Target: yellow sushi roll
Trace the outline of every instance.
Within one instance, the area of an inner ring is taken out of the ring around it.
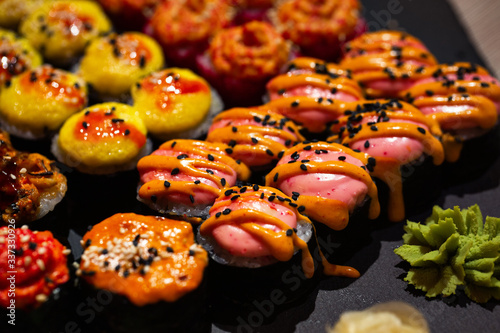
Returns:
[[[210,123],[210,115],[214,115],[223,109],[222,101],[205,80],[188,69],[168,68],[148,75],[136,82],[131,91],[132,97],[137,110],[144,121],[149,131],[155,136],[162,139],[166,139],[174,137],[197,137],[199,133],[207,130]],[[205,129],[199,127],[206,123]]]
[[[5,130],[14,135],[30,139],[43,137],[58,129],[69,116],[83,109],[87,104],[87,90],[85,82],[79,76],[63,70],[53,68],[49,65],[43,65],[12,78],[12,80],[0,90],[0,118]]]
[[[99,174],[107,174],[119,171],[133,169],[138,160],[150,152],[151,146],[147,139],[147,130],[141,118],[135,114],[134,108],[126,104],[112,102],[108,102],[91,106],[72,116],[64,123],[58,135],[53,138],[52,151],[59,161],[84,173]]]
[[[42,63],[42,59],[40,55],[25,38],[23,38],[8,30],[0,29],[0,86],[2,86],[9,81],[12,77],[32,68],[40,66]]]
[[[83,0],[81,1],[62,1],[52,1],[45,3],[36,10],[31,13],[21,24],[20,31],[43,55],[49,62],[66,64],[71,62],[77,56],[81,55],[88,43],[103,33],[108,32],[111,28],[110,22],[98,4],[92,1]]]
[[[162,50],[156,41],[150,37],[144,34],[136,32],[127,32],[122,34],[118,34],[114,33],[104,37],[94,40],[86,50],[80,65],[80,72],[85,79],[101,96],[110,97],[118,97],[129,92],[132,85],[141,77],[159,69],[163,66],[164,60]]]

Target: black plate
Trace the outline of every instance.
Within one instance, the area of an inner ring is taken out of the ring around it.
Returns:
[[[363,275],[357,280],[336,277],[324,278],[299,299],[281,304],[283,298],[271,298],[257,302],[248,299],[250,310],[229,317],[219,313],[211,318],[211,332],[325,332],[325,326],[334,324],[343,312],[349,310],[361,310],[378,303],[396,300],[412,304],[424,314],[433,332],[496,332],[500,330],[500,307],[496,301],[481,305],[471,302],[462,295],[448,299],[426,299],[424,295],[410,287],[402,280],[405,272],[398,256],[393,253],[394,248],[402,244],[403,224],[392,224],[381,218],[375,221],[367,221],[365,230],[355,237],[349,247],[354,250],[340,261],[331,261],[356,267]],[[69,169],[63,168],[69,182],[69,189],[66,197],[53,213],[31,225],[33,229],[53,231],[56,237],[68,246],[73,245],[74,255],[78,257],[78,238],[86,232],[87,226],[95,224],[115,213],[129,212],[155,214],[135,200],[138,176],[135,170],[115,176],[85,176]],[[364,14],[371,30],[389,28],[404,30],[421,39],[440,62],[467,61],[484,65],[447,2],[442,0],[364,0]],[[478,202],[484,215],[500,216],[500,157],[493,162],[481,176],[471,180],[454,179],[433,203],[448,208],[458,205],[465,208]],[[97,321],[92,319],[92,312],[85,299],[74,295],[70,288],[70,296],[50,314],[39,313],[46,318],[57,316],[57,325],[51,332],[96,332]],[[49,141],[33,142],[13,139],[14,146],[20,150],[37,151],[49,155]],[[28,319],[18,312],[16,332],[46,331],[37,327],[24,325]],[[430,213],[432,204],[408,219],[422,222]],[[5,317],[2,316],[0,331],[4,332]],[[42,317],[39,322],[47,321]]]

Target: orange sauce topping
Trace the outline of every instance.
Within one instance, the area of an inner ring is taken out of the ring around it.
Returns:
[[[78,7],[67,3],[59,3],[55,2],[53,6],[51,6],[47,19],[48,23],[52,25],[58,25],[62,27],[61,31],[65,37],[74,38],[93,29],[94,19],[92,16],[83,15],[83,13],[79,12]]]
[[[166,142],[159,147],[159,150],[172,150],[186,155],[183,159],[176,156],[150,155],[142,158],[138,163],[137,168],[141,175],[152,170],[168,170],[173,174],[181,173],[198,178],[207,179],[218,185],[218,188],[201,183],[194,183],[194,181],[170,181],[167,188],[164,181],[160,180],[151,180],[142,185],[139,190],[138,196],[146,200],[153,200],[152,197],[160,198],[169,194],[176,193],[188,194],[193,196],[193,201],[196,200],[196,191],[200,190],[209,192],[215,195],[220,194],[221,189],[233,185],[227,183],[226,180],[213,172],[214,170],[226,174],[236,174],[237,179],[246,180],[250,177],[250,172],[247,166],[243,163],[239,163],[228,155],[229,146],[222,144],[191,140],[172,140]],[[195,155],[198,157],[190,157],[189,155]],[[206,158],[201,158],[198,156],[206,156]]]
[[[180,75],[180,74],[169,71],[164,71],[157,73],[155,73],[145,78],[140,81],[140,87],[152,96],[156,102],[156,105],[159,110],[168,111],[172,111],[172,108],[175,103],[176,95],[184,94],[205,93],[210,93],[210,90],[207,84],[201,81],[188,79]]]
[[[329,139],[337,139],[340,143],[349,145],[354,142],[363,141],[373,138],[407,137],[421,142],[424,148],[424,153],[433,157],[434,165],[441,165],[444,159],[444,151],[441,142],[434,136],[441,136],[441,131],[437,122],[424,116],[420,111],[409,104],[390,100],[392,101],[373,101],[369,104],[349,103],[344,106],[351,110],[357,110],[356,106],[360,105],[359,111],[343,118],[337,124],[332,127],[332,131],[340,134]],[[389,187],[389,220],[394,221],[400,221],[404,219],[405,213],[402,184],[401,168],[402,162],[395,158],[383,156],[373,156],[377,162],[372,174],[386,183]],[[379,117],[380,121],[373,125],[357,125],[363,117]],[[426,130],[416,124],[410,123],[388,122],[389,119],[399,119],[423,124],[430,130]],[[339,130],[349,124],[357,130]],[[379,106],[374,111],[366,109],[366,105]]]
[[[270,249],[273,256],[280,261],[287,261],[291,259],[294,253],[295,249],[300,249],[302,253],[302,267],[306,277],[311,278],[314,273],[314,260],[309,250],[306,242],[299,238],[296,232],[291,229],[286,223],[275,217],[253,209],[243,208],[232,211],[223,210],[227,213],[217,214],[212,214],[212,212],[230,204],[230,203],[247,201],[270,201],[269,197],[275,197],[279,196],[285,199],[282,204],[294,212],[298,220],[311,223],[309,219],[301,214],[292,200],[280,191],[270,187],[264,187],[260,186],[256,192],[253,187],[232,187],[233,193],[238,193],[239,197],[231,199],[232,195],[222,194],[216,201],[211,209],[211,216],[200,227],[200,233],[205,236],[210,235],[215,228],[221,225],[227,224],[236,225],[243,230],[249,233],[254,237],[264,243]],[[356,278],[360,276],[359,272],[355,269],[350,267],[330,264],[323,255],[320,251],[325,274],[331,275],[344,276]],[[280,231],[274,231],[256,223],[264,224],[276,226]],[[242,188],[247,189],[242,192]]]
[[[71,107],[78,108],[83,108],[87,102],[87,97],[84,88],[64,71],[54,68],[49,65],[44,65],[28,72],[25,72],[19,76],[20,83],[25,90],[28,92],[34,91],[34,93],[41,94],[40,98],[54,99]]]
[[[310,57],[297,57],[288,63],[287,72],[297,71],[328,75],[332,77],[332,78],[343,77],[351,78],[351,74],[349,70],[347,70],[336,64],[319,59]]]
[[[21,46],[22,44],[11,39],[6,36],[2,36],[0,39],[0,85],[2,85],[13,77],[23,72],[31,67],[30,54],[28,53],[23,53],[24,51]]]
[[[242,161],[249,166],[263,166],[279,159],[279,155],[283,153],[285,149],[292,146],[295,142],[305,140],[300,133],[300,128],[291,121],[281,115],[271,112],[264,107],[258,108],[234,108],[223,112],[216,116],[213,122],[215,124],[220,121],[231,120],[226,126],[210,131],[207,137],[207,141],[212,142],[219,142],[231,145],[233,152],[231,156]],[[243,120],[251,121],[251,123],[241,125],[233,125],[231,121],[240,121]]]
[[[369,218],[373,219],[379,216],[380,210],[377,188],[367,171],[353,164],[340,161],[327,161],[323,162],[313,161],[309,161],[305,163],[290,163],[282,164],[273,169],[266,177],[266,185],[279,188],[281,182],[289,178],[307,173],[317,173],[340,174],[344,175],[362,182],[368,187],[368,195],[371,199],[369,211]],[[342,230],[347,226],[349,219],[349,209],[346,203],[339,200],[322,198],[317,196],[310,196],[301,194],[295,202],[306,207],[308,216],[316,220],[325,224],[330,228],[334,230]],[[337,151],[351,156],[359,160],[365,165],[369,165],[369,155],[364,153],[358,153],[350,149],[339,144],[322,142],[316,142],[297,145],[286,151],[287,156],[300,153],[306,150],[316,150]]]
[[[219,74],[227,75],[232,77],[254,79],[264,79],[279,73],[280,69],[285,65],[288,60],[289,54],[289,45],[269,23],[253,21],[242,26],[233,27],[221,31],[214,37],[210,44],[209,53],[214,67]]]
[[[112,47],[112,51],[114,56],[125,61],[133,66],[137,66],[143,69],[152,56],[152,52],[144,42],[139,35],[131,33],[116,34],[116,33],[108,36],[106,40]]]
[[[30,309],[35,308],[48,299],[54,289],[63,284],[69,280],[69,269],[68,271],[65,247],[55,239],[50,231],[33,232],[24,228],[19,228],[14,230],[4,227],[0,229],[0,236],[4,241],[0,243],[0,306],[4,308],[10,305],[11,296],[10,281],[6,279],[13,273],[8,273],[16,270],[15,289],[15,301],[16,308],[25,309]],[[8,234],[10,234],[10,230],[14,231],[14,239],[15,249],[11,249],[6,240]],[[15,253],[14,264],[7,256]]]
[[[142,133],[133,125],[128,123],[123,119],[114,117],[113,112],[113,107],[106,109],[93,109],[89,110],[83,114],[74,130],[74,134],[75,138],[92,143],[96,143],[105,140],[118,140],[125,138],[132,141],[140,148],[146,143],[146,136]]]
[[[85,249],[80,266],[80,275],[90,284],[98,289],[102,289],[126,296],[134,305],[141,306],[162,301],[173,302],[197,288],[203,279],[203,274],[208,261],[206,251],[194,243],[193,229],[189,223],[172,220],[160,217],[145,216],[129,213],[127,214],[116,214],[96,225],[83,238],[82,243]]]

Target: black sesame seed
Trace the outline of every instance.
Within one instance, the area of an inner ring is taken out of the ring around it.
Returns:
[[[302,149],[307,151],[311,150],[312,147],[309,145],[307,146],[306,146]]]
[[[130,136],[130,131],[131,130],[127,129],[124,131],[124,135],[128,136],[129,134]]]
[[[346,156],[340,156],[339,155],[338,160],[343,161],[347,160],[346,159]]]
[[[188,252],[189,256],[194,256],[195,255],[195,251],[190,249]]]
[[[196,185],[200,184],[202,182],[199,180],[195,180],[194,183]]]
[[[302,212],[306,209],[305,208],[304,206],[300,206],[297,208],[298,212]]]
[[[254,138],[252,138],[251,141],[255,144],[257,144],[258,143],[258,139]]]
[[[133,242],[132,242],[135,247],[139,246],[138,245],[139,240],[140,238],[140,234],[137,234],[134,239]]]
[[[230,214],[231,210],[232,209],[227,208],[223,210],[222,213],[223,215],[227,215]]]
[[[298,207],[299,206],[295,203],[291,202],[289,202],[289,205],[294,208]],[[294,200],[296,200],[295,198]]]
[[[37,76],[35,72],[31,72],[30,77],[30,82],[36,82],[37,80]]]
[[[233,150],[231,148],[227,148],[225,149],[226,153],[231,154],[233,153]]]
[[[123,273],[123,275],[126,279],[130,274],[131,273],[127,270],[126,269]]]
[[[247,187],[243,187],[240,189],[240,193],[245,193],[247,189]]]
[[[481,82],[481,87],[486,88],[488,88],[490,85],[489,84],[485,82]]]
[[[213,155],[209,154],[208,153],[207,157],[209,161],[214,161],[214,159]]]
[[[269,201],[273,201],[276,197],[275,195],[271,195],[268,199]]]
[[[369,128],[373,131],[378,131],[378,128],[375,126],[373,125]]]
[[[226,185],[226,181],[225,178],[221,178],[221,182],[222,186],[225,186]]]
[[[214,173],[212,170],[208,169],[205,171],[209,174],[213,175]]]
[[[139,62],[139,66],[142,68],[144,68],[146,63],[146,59],[144,55],[141,55]]]
[[[293,235],[293,230],[292,229],[288,229],[286,232],[286,236],[290,237],[291,236]]]
[[[364,144],[365,149],[366,148],[369,148],[370,146],[370,144],[368,140],[366,140]]]
[[[174,253],[174,249],[172,247],[168,246],[166,248],[167,252],[172,253]]]
[[[120,270],[121,266],[120,264],[119,264],[115,266],[115,271],[118,272]]]
[[[430,97],[434,95],[434,92],[431,90],[427,90],[425,91],[426,95]]]
[[[114,123],[120,123],[126,121],[123,119],[117,118],[113,118],[112,121]]]
[[[219,212],[215,214],[215,217],[218,218],[221,216],[221,212]]]
[[[457,91],[463,93],[464,93],[468,90],[464,87],[461,86],[457,88]]]
[[[299,101],[294,101],[291,103],[291,107],[298,107],[299,105]]]
[[[84,245],[85,248],[89,247],[91,244],[91,239],[87,239],[87,240]]]
[[[186,154],[181,154],[177,156],[177,160],[178,158],[179,160],[187,158],[189,156]]]
[[[87,122],[82,122],[82,125],[84,129],[87,129],[89,125]]]
[[[266,154],[270,156],[274,156],[274,154],[270,149],[266,149]]]
[[[179,168],[174,168],[173,170],[172,168],[171,175],[176,175],[180,172]]]
[[[37,247],[37,243],[31,242],[29,244],[29,249],[31,250],[35,250]]]
[[[262,119],[256,116],[253,117],[254,121],[255,121],[259,123],[263,120]]]
[[[273,181],[276,182],[278,180],[279,176],[279,175],[280,174],[276,173],[273,178]]]
[[[103,249],[101,252],[101,254],[105,255],[108,254],[109,251],[107,249]]]
[[[238,195],[234,195],[233,198],[232,196],[230,200],[232,201],[236,200],[240,197],[239,193]]]
[[[171,184],[169,183],[171,182],[165,181],[164,182],[164,186],[165,188],[169,188]]]
[[[194,205],[195,200],[193,195],[191,194],[190,193],[189,198],[192,204],[193,203]]]
[[[427,131],[423,128],[419,127],[417,127],[417,129],[420,133],[425,134],[426,132]]]
[[[300,167],[301,170],[306,171],[307,171],[307,166],[305,164],[301,164]]]
[[[260,190],[259,189],[259,185],[255,184],[253,186],[253,190],[256,191]]]
[[[175,141],[171,144],[171,148],[175,148],[173,147],[175,146],[177,142]]]

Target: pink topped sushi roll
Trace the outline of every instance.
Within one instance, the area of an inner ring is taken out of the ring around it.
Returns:
[[[232,150],[228,145],[191,140],[177,140],[166,142],[150,155],[140,159],[137,166],[140,176],[140,187],[138,191],[138,199],[161,213],[185,214],[192,216],[199,216],[204,214],[208,208],[221,193],[223,189],[234,185],[237,179],[246,180],[250,175],[247,166],[227,155]]]
[[[405,218],[405,209],[403,197],[403,178],[401,167],[411,165],[413,172],[404,177],[408,181],[410,176],[415,177],[415,168],[422,165],[428,157],[432,157],[432,165],[440,165],[444,159],[444,154],[442,144],[435,136],[439,136],[441,132],[438,123],[426,117],[417,109],[409,104],[393,100],[389,101],[383,100],[344,104],[346,115],[332,127],[332,131],[337,134],[331,139],[351,148],[371,155],[374,159],[372,166],[377,166],[373,171],[373,175],[383,181],[389,188],[389,219],[393,221],[399,221]]]
[[[443,137],[443,143],[445,147],[447,161],[454,162],[458,160],[464,142],[484,135],[495,127],[500,113],[500,86],[498,80],[493,77],[482,67],[466,63],[458,63],[449,65],[445,64],[426,69],[427,76],[417,81],[412,88],[401,92],[401,96],[411,102],[428,117],[436,120],[440,125],[442,130],[446,133]]]
[[[234,108],[220,113],[214,120],[207,137],[207,141],[212,142],[220,142],[228,145],[232,148],[231,157],[235,159],[240,160],[247,165],[254,168],[265,168],[271,165],[277,161],[287,148],[292,147],[295,142],[305,140],[299,132],[300,128],[291,121],[280,114],[273,113],[264,107],[246,108]]]
[[[371,33],[366,33],[346,44],[344,57],[340,63],[341,66],[352,71],[353,78],[361,84],[369,97],[376,98],[386,97],[388,98],[397,97],[400,92],[411,87],[415,82],[425,76],[425,67],[437,65],[436,60],[420,40],[403,32],[395,31],[380,31]]]
[[[359,153],[340,144],[323,142],[303,143],[288,150],[275,168],[266,176],[266,185],[278,188],[291,197],[299,205],[305,207],[308,216],[314,220],[322,223],[335,230],[341,230],[347,226],[349,219],[349,214],[353,212],[355,208],[364,205],[368,198],[371,198],[369,213],[369,218],[374,219],[379,215],[380,207],[378,201],[377,189],[367,169],[373,170],[376,161],[366,153]]]

